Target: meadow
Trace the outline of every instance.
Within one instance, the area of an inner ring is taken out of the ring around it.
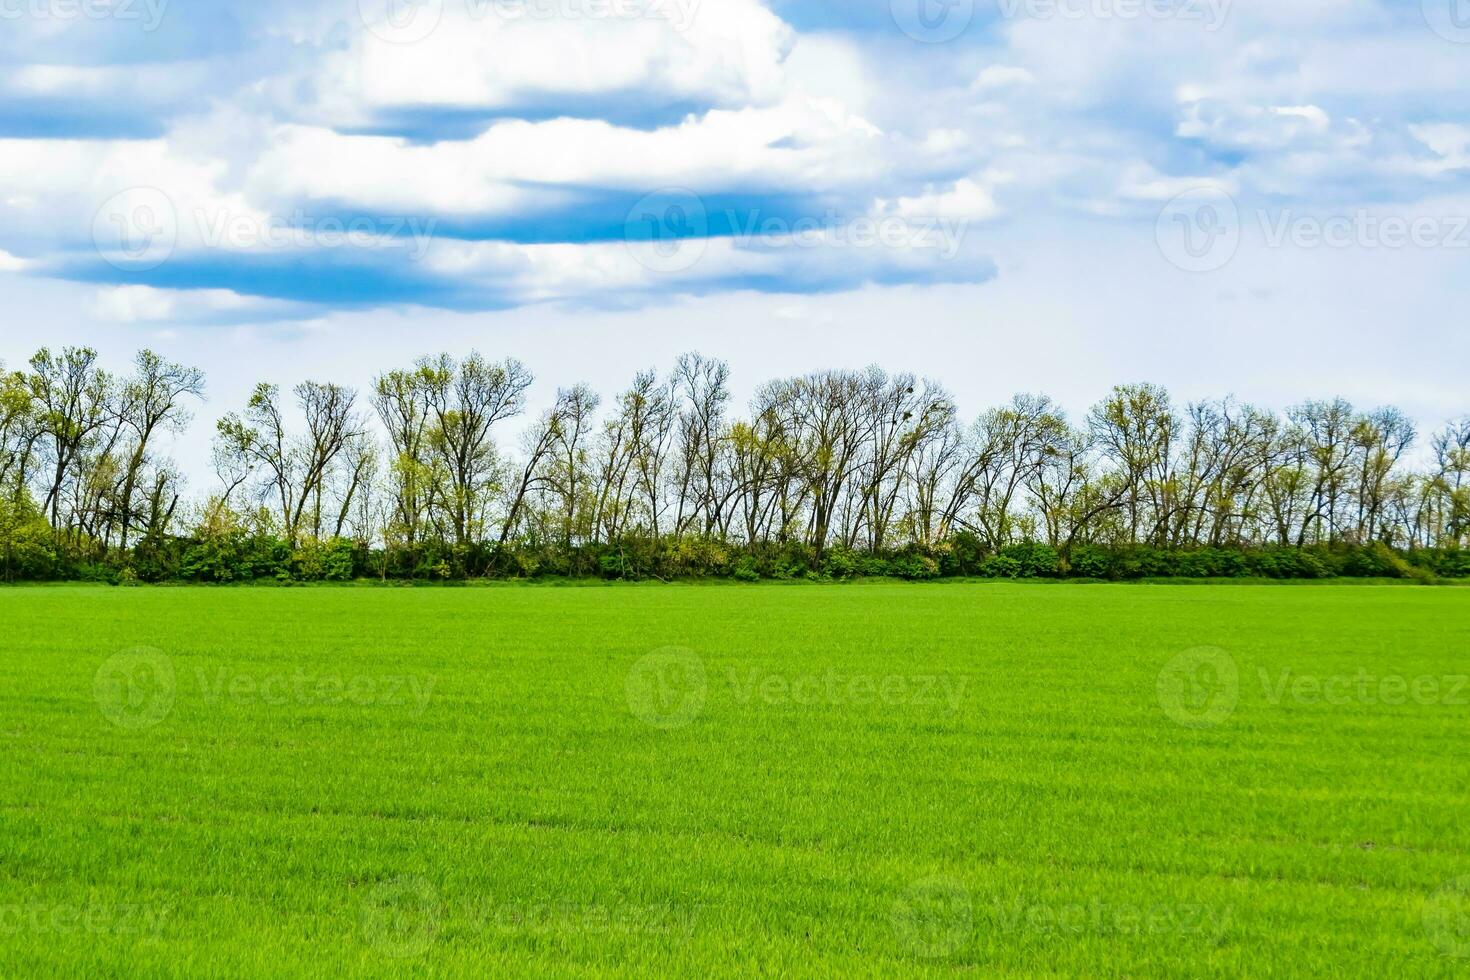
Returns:
[[[0,976],[1055,975],[1452,976],[1470,973],[1470,589],[1379,585],[868,584],[409,588],[13,588],[0,590],[4,677],[0,707]]]

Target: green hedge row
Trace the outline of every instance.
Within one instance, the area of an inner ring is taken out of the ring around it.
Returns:
[[[810,579],[831,580],[883,577],[917,580],[957,577],[1131,580],[1154,577],[1312,579],[1339,577],[1403,578],[1424,581],[1470,577],[1470,552],[1455,550],[1396,551],[1382,544],[1291,547],[1166,549],[1144,546],[1077,545],[1065,554],[1043,543],[1022,543],[991,551],[966,533],[931,551],[914,548],[876,554],[833,546],[820,554],[801,544],[762,544],[746,547],[708,539],[634,539],[614,545],[574,546],[518,544],[499,553],[489,544],[457,548],[441,544],[383,552],[341,539],[296,546],[272,536],[233,534],[207,540],[182,538],[145,542],[130,551],[91,561],[68,560],[52,535],[34,528],[3,554],[7,580],[74,580],[116,582],[309,582],[383,578],[397,580],[460,580],[472,578],[581,578],[626,579],[729,578],[742,581]]]

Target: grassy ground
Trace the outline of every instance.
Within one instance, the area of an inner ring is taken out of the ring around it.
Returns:
[[[873,585],[839,587],[406,590],[15,589],[1,591],[0,975],[929,975],[971,974],[1448,976],[1470,972],[1470,590],[1355,586]]]

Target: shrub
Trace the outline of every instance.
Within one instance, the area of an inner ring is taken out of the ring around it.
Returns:
[[[1081,545],[1073,548],[1068,562],[1070,574],[1077,577],[1106,579],[1111,577],[1111,554],[1105,549],[1092,545]]]
[[[941,571],[943,575],[969,576],[981,574],[980,567],[986,556],[984,546],[976,535],[968,531],[958,531],[942,550],[940,556]]]
[[[1379,541],[1365,546],[1338,546],[1341,575],[1362,577],[1414,578],[1422,575],[1432,578],[1432,574],[1409,565],[1387,545]]]
[[[45,580],[62,575],[54,531],[27,493],[0,501],[0,570],[6,580]]]
[[[292,553],[289,572],[283,579],[279,568],[275,574],[278,579],[299,581],[349,581],[353,578],[355,567],[355,545],[350,541],[335,538],[322,541],[307,541]]]
[[[754,557],[747,555],[742,557],[734,564],[731,575],[736,580],[748,582],[758,581],[761,577],[756,564]]]
[[[822,570],[824,574],[834,579],[848,579],[859,573],[859,559],[856,554],[849,549],[840,547],[835,547],[826,554],[822,564]]]
[[[1427,569],[1439,576],[1447,578],[1461,578],[1470,577],[1470,551],[1458,549],[1424,549],[1410,553],[1408,559],[1411,563]]]
[[[1058,553],[1048,545],[1029,542],[1007,546],[1001,550],[1000,555],[1014,561],[1020,570],[1016,577],[1056,577],[1060,572],[1060,563]]]
[[[912,555],[907,557],[893,560],[890,564],[891,573],[898,577],[909,580],[926,580],[935,578],[939,576],[939,564],[932,558],[925,555]]]
[[[1019,578],[1022,570],[1021,563],[1014,558],[1003,555],[994,555],[984,560],[981,564],[979,570],[980,575],[992,578]]]

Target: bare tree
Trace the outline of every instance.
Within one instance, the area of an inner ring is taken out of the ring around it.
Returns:
[[[288,434],[281,410],[279,387],[267,384],[258,385],[243,416],[232,413],[218,422],[219,450],[228,468],[265,472],[259,494],[276,498],[283,533],[292,544],[299,544],[305,530],[320,538],[327,489],[335,462],[363,435],[364,422],[355,409],[356,393],[340,385],[305,382],[293,389],[306,431],[295,438]]]

